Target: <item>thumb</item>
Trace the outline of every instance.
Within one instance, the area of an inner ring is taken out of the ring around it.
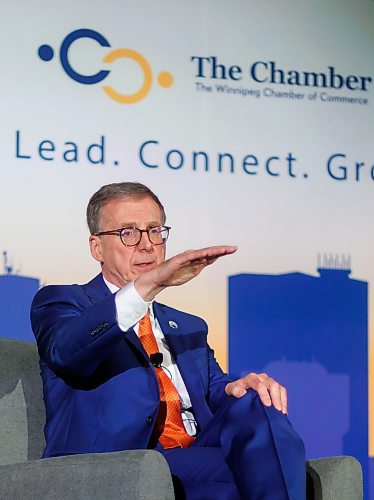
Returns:
[[[246,388],[243,385],[233,382],[226,385],[226,394],[233,397],[240,398],[246,394],[247,392]]]

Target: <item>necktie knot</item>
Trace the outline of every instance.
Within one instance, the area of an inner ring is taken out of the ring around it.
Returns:
[[[157,353],[159,351],[156,339],[154,335],[151,323],[149,310],[146,315],[139,321],[139,330],[138,335],[141,342],[145,350],[149,357],[153,354]]]

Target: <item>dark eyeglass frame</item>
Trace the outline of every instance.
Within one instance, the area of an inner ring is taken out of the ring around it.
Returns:
[[[94,236],[114,235],[119,236],[123,245],[129,247],[134,247],[138,245],[141,241],[143,233],[147,233],[148,238],[151,244],[154,246],[165,244],[168,238],[171,227],[163,225],[161,226],[154,226],[147,229],[140,229],[136,227],[124,227],[117,229],[95,233],[94,232]],[[139,237],[139,241],[136,243],[131,245],[124,242],[122,234],[126,230],[134,230],[138,231]],[[150,231],[157,229],[160,228],[160,232],[166,230],[167,232],[166,237],[164,242],[158,243],[154,243],[151,239],[150,235]]]

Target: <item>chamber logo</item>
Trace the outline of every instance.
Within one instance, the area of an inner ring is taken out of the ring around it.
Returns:
[[[108,64],[112,63],[119,59],[126,58],[130,59],[139,65],[143,75],[142,83],[136,91],[130,94],[125,94],[108,85],[102,85],[102,89],[111,99],[122,104],[134,104],[145,98],[151,89],[153,82],[153,74],[152,69],[147,59],[140,53],[135,50],[128,48],[118,48],[107,53],[101,62]],[[69,50],[74,42],[80,39],[85,38],[91,39],[98,43],[101,47],[111,47],[110,43],[103,35],[96,31],[89,29],[78,29],[68,34],[62,41],[59,51],[60,62],[65,73],[72,79],[80,84],[89,85],[97,84],[104,81],[108,77],[110,70],[101,69],[97,72],[89,75],[80,73],[78,69],[73,67],[69,60]],[[54,48],[46,44],[42,44],[38,49],[38,54],[41,60],[48,62],[52,60],[55,54]],[[171,73],[167,71],[161,71],[157,76],[157,82],[163,88],[169,88],[173,83],[173,77]]]
[[[369,95],[373,88],[374,78],[370,75],[351,74],[343,73],[334,66],[330,65],[319,70],[298,69],[281,66],[276,60],[259,60],[247,63],[243,66],[225,63],[215,56],[199,56],[193,55],[190,59],[194,67],[195,89],[199,92],[210,93],[214,92],[229,95],[239,95],[252,98],[270,98],[311,102],[319,100],[326,103],[343,103],[363,105],[369,105]]]

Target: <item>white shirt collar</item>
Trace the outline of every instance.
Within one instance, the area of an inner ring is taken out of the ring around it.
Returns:
[[[115,285],[106,279],[103,274],[103,276],[102,276],[105,283],[111,292],[112,294],[117,292],[119,289],[119,287]]]

